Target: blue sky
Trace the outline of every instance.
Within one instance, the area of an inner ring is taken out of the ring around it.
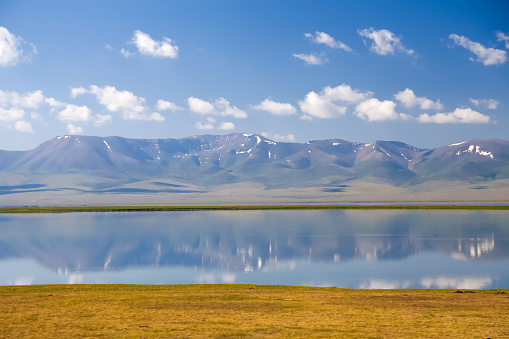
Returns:
[[[305,142],[318,139],[337,138],[352,141],[396,140],[426,148],[482,137],[509,139],[509,3],[505,1],[207,1],[4,1],[0,2],[0,149],[21,150],[34,148],[40,143],[59,135],[72,134],[142,138],[178,138],[200,134],[257,133],[279,141]]]

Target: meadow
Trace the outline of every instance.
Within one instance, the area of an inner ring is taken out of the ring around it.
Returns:
[[[360,290],[310,287],[243,285],[41,285],[37,286],[0,286],[0,337],[118,337],[127,338],[192,337],[222,338],[235,337],[295,337],[299,338],[322,337],[366,337],[417,338],[470,337],[489,338],[509,336],[509,290]]]

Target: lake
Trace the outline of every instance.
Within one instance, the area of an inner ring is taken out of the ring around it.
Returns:
[[[328,286],[351,288],[509,288],[509,211],[443,210],[338,210],[220,211],[73,213],[59,214],[0,214],[0,285],[84,283],[177,284],[210,283],[233,283]]]

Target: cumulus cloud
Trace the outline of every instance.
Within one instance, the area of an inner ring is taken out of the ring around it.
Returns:
[[[364,120],[373,121],[396,120],[406,120],[410,118],[407,114],[399,113],[395,112],[396,103],[392,101],[387,100],[381,101],[375,98],[372,98],[367,100],[360,103],[356,108],[354,114],[358,117]]]
[[[323,54],[318,55],[314,54],[293,54],[293,56],[303,61],[308,64],[313,65],[320,65],[326,62],[327,62],[327,60],[324,56]]]
[[[274,115],[278,115],[285,116],[295,114],[297,110],[294,106],[288,103],[281,103],[273,101],[268,98],[256,105],[252,106],[253,109],[258,110],[265,111],[270,113]]]
[[[70,104],[58,114],[58,118],[63,121],[79,121],[86,122],[91,120],[92,114],[91,109],[86,106],[78,106]]]
[[[347,52],[351,52],[353,51],[349,46],[344,43],[340,41],[335,40],[333,37],[326,33],[316,31],[314,35],[310,33],[306,33],[305,36],[311,39],[314,43],[324,44],[331,48],[344,50]]]
[[[294,135],[290,133],[286,135],[278,134],[273,134],[266,132],[262,132],[261,135],[266,138],[276,141],[283,142],[295,142],[296,140],[295,136]]]
[[[361,92],[356,89],[352,89],[349,85],[343,84],[335,87],[326,86],[318,95],[316,92],[312,91],[307,94],[303,100],[298,102],[300,108],[308,117],[327,118],[334,118],[345,114],[347,107],[338,105],[335,102],[341,102],[349,104],[354,104],[370,97],[374,94],[370,91],[366,92]]]
[[[507,52],[505,51],[492,48],[488,48],[484,46],[477,42],[472,41],[468,38],[464,36],[460,36],[456,34],[450,34],[449,37],[457,45],[463,47],[473,53],[477,56],[477,61],[481,62],[486,66],[504,64],[507,60]],[[471,57],[470,60],[475,61]]]
[[[85,87],[80,87],[76,88],[70,87],[71,93],[71,97],[74,98],[75,98],[80,95],[87,93],[87,89],[83,88]]]
[[[400,102],[401,102],[404,107],[409,108],[413,107],[418,106],[422,109],[434,109],[439,110],[443,108],[443,106],[438,99],[436,103],[426,97],[417,97],[414,93],[412,89],[406,88],[405,90],[397,93],[394,97]]]
[[[66,122],[93,122],[96,127],[100,126],[112,120],[111,115],[105,115],[93,114],[91,109],[86,106],[79,106],[71,104],[65,104],[65,108],[59,112],[57,116],[59,120]]]
[[[210,123],[205,123],[205,124],[201,122],[197,122],[194,127],[197,129],[202,130],[210,130],[214,129],[214,125]]]
[[[508,49],[509,49],[509,36],[504,34],[503,32],[499,31],[496,32],[497,40],[499,41],[503,41],[505,44],[505,48]]]
[[[396,36],[395,34],[389,31],[384,29],[380,30],[376,30],[372,27],[368,29],[358,30],[358,34],[363,37],[369,38],[373,41],[370,49],[377,54],[382,55],[392,55],[399,52],[409,55],[413,55],[416,53],[411,49],[407,49],[401,42],[401,37]]]
[[[73,125],[74,124],[69,123],[67,126],[68,132],[70,134],[83,134],[83,129],[81,127]]]
[[[25,118],[25,109],[38,109],[41,104],[45,102],[45,98],[41,91],[28,92],[22,94],[12,91],[12,92],[0,90],[0,123],[5,127],[10,128],[14,128],[14,130],[21,132],[33,132],[31,124],[23,119]]]
[[[0,122],[8,128],[13,128],[18,131],[23,132],[34,132],[30,122],[25,121],[25,109],[32,109],[36,110],[41,108],[41,105],[45,104],[50,107],[50,112],[55,114],[57,119],[70,124],[72,122],[81,122],[86,123],[91,122],[96,126],[100,126],[112,120],[110,115],[93,114],[92,110],[86,106],[78,106],[56,100],[52,98],[45,97],[41,91],[37,91],[20,94],[16,92],[6,92],[0,90]],[[29,117],[33,120],[43,120],[41,114],[35,111],[31,111]],[[71,95],[74,96],[87,92],[84,88],[79,88],[75,89],[71,88]],[[78,127],[74,126],[75,131]]]
[[[163,36],[163,41],[156,41],[151,38],[150,35],[139,30],[134,31],[133,39],[128,43],[135,45],[137,48],[139,53],[143,55],[147,55],[155,57],[176,59],[178,56],[178,46],[172,45],[173,41],[169,38]],[[130,56],[134,53],[122,49],[121,53],[126,57]]]
[[[0,90],[0,106],[7,107],[5,106],[10,106],[22,108],[30,108],[34,109],[38,108],[40,104],[44,102],[45,98],[41,90],[29,92],[22,94],[12,91],[12,92]]]
[[[497,109],[497,107],[499,103],[497,100],[491,99],[475,99],[469,98],[470,102],[476,106],[480,106],[480,105],[484,106],[488,109]]]
[[[32,128],[31,123],[23,120],[18,120],[14,125],[14,129],[20,132],[28,132],[32,133],[34,132]]]
[[[167,111],[165,110],[173,111],[177,111],[185,109],[179,106],[174,103],[160,99],[159,101],[158,99],[156,106],[157,110],[162,111]]]
[[[0,26],[0,66],[13,66],[21,62],[25,62],[30,60],[31,55],[24,55],[23,47],[26,43],[21,37],[17,37],[4,27]],[[32,53],[37,55],[37,48],[32,44],[29,45],[32,47]]]
[[[221,97],[217,99],[212,103],[198,98],[190,97],[188,99],[188,103],[190,110],[196,113],[208,115],[231,116],[235,118],[247,118],[246,112],[230,104],[230,102],[224,98]]]
[[[112,86],[106,86],[102,88],[92,85],[88,90],[84,91],[80,88],[76,89],[71,88],[71,95],[77,95],[87,93],[95,95],[100,104],[104,105],[108,111],[119,113],[122,119],[127,120],[135,120],[156,121],[161,122],[166,119],[158,112],[151,113],[145,103],[145,98],[139,97],[128,91],[120,91]]]
[[[188,103],[189,107],[193,112],[201,114],[215,114],[215,109],[213,105],[211,103],[201,99],[192,97],[188,97]]]
[[[222,122],[219,127],[220,130],[234,130],[235,128],[235,127],[234,123],[230,122]]]
[[[25,113],[23,109],[12,107],[8,109],[7,109],[0,107],[0,122],[13,122],[24,118]]]
[[[417,118],[419,122],[424,123],[436,123],[440,124],[447,123],[474,123],[481,124],[490,122],[490,117],[468,108],[464,109],[458,108],[454,112],[448,113],[438,113],[434,115],[422,114]]]

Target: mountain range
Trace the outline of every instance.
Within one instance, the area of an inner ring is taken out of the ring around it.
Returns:
[[[126,138],[67,135],[54,138],[29,151],[12,151],[0,150],[0,205],[11,205],[36,200],[40,203],[44,197],[69,197],[82,194],[98,197],[105,193],[112,195],[164,195],[168,197],[185,194],[210,196],[213,203],[226,194],[243,197],[247,194],[264,192],[260,196],[278,198],[276,193],[291,189],[293,197],[325,197],[330,201],[347,196],[352,200],[369,200],[369,192],[384,197],[384,189],[389,196],[395,190],[409,193],[436,191],[444,187],[465,187],[471,195],[476,190],[496,190],[485,196],[509,196],[509,147],[509,141],[494,139],[476,139],[430,149],[422,149],[397,141],[376,141],[369,143],[351,142],[339,139],[316,140],[305,143],[277,142],[255,134],[236,134],[223,135],[201,135],[178,139],[130,139]],[[213,192],[222,192],[222,195],[211,196]]]

